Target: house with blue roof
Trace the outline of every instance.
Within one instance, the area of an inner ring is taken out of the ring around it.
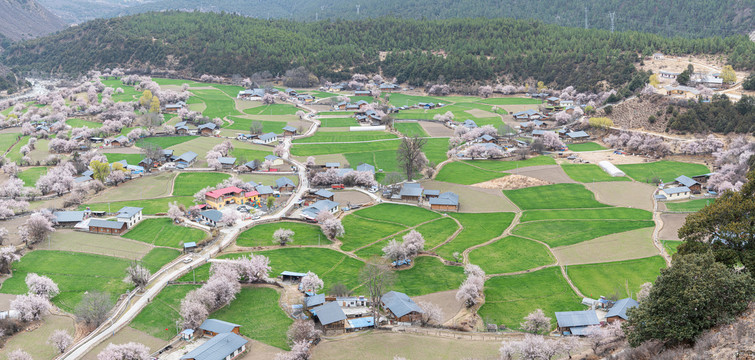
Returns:
[[[417,183],[404,183],[399,193],[399,197],[403,200],[408,201],[414,201],[419,202],[421,197],[422,197],[423,191],[421,184]]]
[[[702,185],[697,181],[687,176],[683,175],[676,178],[675,181],[678,185],[684,186],[690,189],[693,194],[697,194],[701,193],[702,187]]]
[[[374,174],[375,174],[375,166],[371,165],[372,164],[361,163],[361,164],[357,166],[356,171],[365,172],[370,172]]]
[[[214,319],[207,319],[199,326],[199,330],[202,332],[201,336],[213,337],[223,333],[232,333],[239,334],[240,327],[241,325],[228,322],[222,320]]]
[[[279,141],[278,140],[278,135],[272,132],[260,135],[258,139],[257,138],[257,142],[264,144],[268,144]]]
[[[339,203],[329,200],[320,200],[302,210],[302,216],[307,219],[313,220],[316,219],[319,214],[324,211],[330,212],[332,214],[336,214],[339,210]]]
[[[185,166],[183,167],[188,167],[190,166],[195,162],[198,155],[192,151],[188,151],[177,157],[174,161],[178,164]]]
[[[297,128],[290,125],[288,125],[282,128],[284,137],[285,136],[295,136],[298,130]]]
[[[595,311],[593,310],[585,310],[582,311],[555,312],[559,332],[563,335],[574,335],[583,336],[587,335],[587,331],[590,326],[600,325],[600,322]]]
[[[278,191],[283,192],[289,192],[293,191],[296,187],[296,186],[292,180],[287,177],[283,177],[276,179],[275,183],[278,190]]]
[[[220,211],[213,209],[209,209],[211,210],[206,210],[199,213],[199,218],[203,221],[211,226],[215,227],[221,221],[222,217],[222,213]]]
[[[326,189],[319,189],[313,194],[318,198],[324,200],[334,200],[334,193]]]
[[[224,333],[214,337],[180,358],[182,360],[233,360],[246,351],[246,345],[249,341],[234,333]]]
[[[344,330],[347,317],[340,306],[334,302],[328,302],[323,305],[313,308],[310,311],[312,314],[320,323],[325,331],[331,331],[338,332]]]
[[[470,129],[477,128],[478,126],[475,121],[471,120],[472,119],[467,119],[461,124],[464,126]]]
[[[606,320],[609,324],[615,321],[624,321],[628,320],[627,310],[636,307],[640,304],[635,300],[631,298],[625,298],[615,302],[606,315]]]
[[[445,192],[441,193],[436,197],[429,198],[429,202],[431,209],[441,211],[459,211],[459,196],[452,192]]]
[[[380,302],[381,307],[388,312],[389,316],[393,321],[400,322],[412,322],[420,320],[421,315],[423,312],[421,308],[407,295],[403,293],[394,291],[390,291],[381,297]]]
[[[234,157],[219,157],[217,160],[221,165],[223,169],[231,169],[235,166],[236,162],[236,158]]]

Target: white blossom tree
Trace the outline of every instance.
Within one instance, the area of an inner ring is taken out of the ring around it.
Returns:
[[[32,356],[26,352],[20,349],[15,349],[17,350],[12,351],[7,354],[7,360],[33,360]]]
[[[19,229],[19,233],[21,237],[26,243],[27,245],[35,243],[45,239],[50,233],[55,231],[52,220],[52,215],[49,210],[43,209],[32,214]]]
[[[637,295],[637,302],[641,302],[648,297],[652,288],[653,284],[649,282],[648,282],[641,284],[640,290]]]
[[[184,210],[183,212],[177,202],[171,202],[173,203],[169,203],[169,208],[167,214],[170,219],[174,222],[179,222],[180,218],[184,216]]]
[[[294,238],[295,232],[289,229],[279,228],[273,234],[273,243],[283,246],[294,241],[293,236]]]
[[[323,289],[325,283],[314,273],[310,271],[301,279],[301,287],[306,291],[310,291],[316,293]]]
[[[238,212],[234,211],[229,211],[225,213],[224,213],[221,218],[221,223],[227,226],[233,226],[240,218]]]
[[[73,339],[71,335],[66,330],[62,329],[58,329],[53,332],[48,339],[47,343],[55,348],[60,354],[64,353],[67,348],[73,343]]]
[[[443,313],[441,308],[437,305],[433,303],[421,301],[416,304],[422,309],[423,313],[421,315],[421,322],[423,326],[432,325],[441,325],[443,320]]]
[[[314,339],[319,337],[322,332],[316,329],[312,320],[296,319],[290,326],[287,332],[287,337],[290,343],[293,344],[304,341],[307,342]]]
[[[53,280],[48,277],[39,275],[35,273],[28,273],[25,279],[25,282],[28,288],[30,294],[41,296],[47,299],[51,299],[56,296],[60,293],[58,286]]]
[[[150,360],[150,349],[146,346],[140,343],[132,342],[118,345],[111,343],[96,356],[98,360]]]
[[[145,267],[139,264],[135,263],[128,267],[126,271],[128,275],[128,280],[137,287],[141,288],[145,287],[148,283],[151,276],[151,272]]]
[[[536,310],[527,315],[524,319],[524,322],[520,324],[521,327],[524,331],[535,334],[539,334],[545,332],[549,330],[551,326],[551,318],[546,317],[542,309],[536,309]]]
[[[34,294],[29,294],[25,295],[18,295],[10,304],[10,309],[18,312],[21,320],[27,322],[41,319],[45,315],[47,314],[52,306],[48,299],[46,297]]]

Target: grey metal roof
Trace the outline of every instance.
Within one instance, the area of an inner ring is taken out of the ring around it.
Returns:
[[[431,198],[428,202],[432,205],[445,205],[458,206],[459,202],[459,196],[452,192],[444,192],[435,198]]]
[[[217,125],[213,123],[204,123],[206,124],[199,125],[198,128],[199,130],[206,129],[204,128],[208,129],[213,130],[217,128]]]
[[[143,210],[143,208],[139,207],[122,207],[118,212],[117,218],[130,218],[137,214]]]
[[[273,194],[274,191],[273,190],[271,186],[263,185],[258,185],[255,189],[260,195]]]
[[[397,317],[401,317],[412,312],[423,313],[422,309],[410,298],[406,294],[394,291],[390,291],[381,297],[381,301],[385,306],[388,309]]]
[[[182,121],[175,124],[176,129],[177,128],[179,127],[183,127],[187,126],[187,121]]]
[[[463,122],[463,124],[464,126],[472,128],[476,128],[477,126],[476,122],[470,119],[468,119]]]
[[[295,186],[294,182],[290,179],[286,177],[283,177],[276,179],[276,186],[280,188],[280,187],[289,186]]]
[[[76,177],[74,180],[75,183],[79,183],[84,182],[91,180],[92,180],[92,177],[90,176],[79,176],[81,177]]]
[[[121,143],[126,143],[128,142],[128,138],[125,136],[122,135],[115,138],[114,141],[117,141]]]
[[[188,151],[179,156],[176,160],[177,161],[183,161],[189,163],[190,163],[195,160],[198,155],[195,153],[191,151]]]
[[[302,210],[302,212],[304,215],[314,219],[320,212],[325,211],[329,212],[333,209],[339,206],[339,203],[329,200],[320,200]]]
[[[627,298],[616,301],[609,311],[606,316],[606,318],[618,316],[625,320],[629,320],[626,313],[629,308],[637,307],[639,305],[638,302],[631,298]]]
[[[399,193],[400,196],[410,196],[417,197],[422,195],[423,190],[420,184],[418,183],[405,183],[402,187]]]
[[[577,131],[575,132],[570,132],[566,134],[568,137],[572,138],[576,138],[589,137],[589,135],[584,131]]]
[[[358,165],[356,169],[358,171],[368,171],[373,173],[374,175],[375,171],[375,166],[374,166],[370,164],[362,163],[363,164]]]
[[[546,130],[535,129],[537,130],[533,130],[532,133],[533,137],[535,135],[544,135],[545,131]]]
[[[326,325],[340,321],[346,320],[346,315],[338,304],[334,302],[330,302],[318,307],[312,309],[311,312],[317,316],[322,325]]]
[[[212,338],[192,351],[181,357],[182,360],[186,359],[205,360],[222,360],[230,355],[243,346],[249,341],[234,333],[223,333]]]
[[[559,327],[575,327],[584,326],[599,325],[600,323],[596,314],[594,310],[587,310],[583,311],[577,311],[559,312],[555,312],[556,317]]]
[[[315,294],[317,295],[306,297],[305,299],[306,305],[308,308],[320,305],[325,303],[325,294]]]
[[[319,189],[316,193],[315,191],[315,195],[326,198],[330,198],[334,196],[334,193],[328,190],[324,189]]]
[[[264,134],[260,136],[259,135],[259,140],[264,141],[272,140],[277,138],[277,134],[271,132],[269,133]]]
[[[691,191],[688,187],[684,186],[679,186],[681,187],[675,187],[663,189],[663,192],[667,194],[667,195],[674,194],[689,192]]]
[[[266,155],[264,158],[264,159],[272,162],[279,159],[279,157],[274,155]]]
[[[219,164],[227,165],[231,165],[235,164],[236,160],[236,158],[234,157],[219,157],[217,160],[221,163]]]
[[[57,211],[52,214],[55,216],[58,223],[65,222],[79,222],[83,220],[85,212],[83,211]]]
[[[678,177],[674,180],[676,181],[683,185],[687,187],[690,187],[695,185],[699,183],[698,182],[684,175]]]
[[[212,221],[216,222],[216,223],[220,221],[222,217],[222,213],[221,212],[217,210],[211,209],[212,210],[207,210],[200,212],[200,215]]]
[[[254,160],[251,160],[244,164],[244,166],[248,167],[249,169],[254,170],[258,167],[258,163]],[[256,186],[256,182],[255,184],[252,186]],[[250,183],[252,183],[251,181]]]
[[[432,196],[436,196],[440,195],[440,190],[437,190],[425,189],[423,192],[425,196],[429,196],[428,195]]]
[[[241,325],[228,322],[222,320],[214,319],[206,319],[199,327],[199,329],[209,331],[216,333],[227,333],[232,331],[236,327],[240,327]]]
[[[338,162],[326,162],[325,165],[326,168],[338,168],[340,167],[340,163]]]
[[[283,126],[282,130],[292,132],[297,132],[297,128],[296,128],[292,126],[288,125],[284,127]]]
[[[125,224],[124,222],[118,221],[110,221],[99,219],[91,219],[88,225],[91,227],[96,227],[112,229],[122,229]]]
[[[479,138],[485,141],[489,141],[494,140],[496,139],[492,136],[488,134],[484,134]]]

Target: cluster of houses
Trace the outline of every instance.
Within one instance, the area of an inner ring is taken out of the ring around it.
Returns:
[[[710,173],[690,177],[683,175],[678,177],[672,182],[659,184],[657,193],[654,195],[656,200],[663,201],[668,201],[689,199],[694,195],[701,194],[703,191],[703,184],[708,182],[707,181],[712,174]]]
[[[234,186],[209,191],[205,193],[205,202],[195,207],[200,210],[198,221],[214,228],[221,221],[223,214],[221,210],[225,209],[229,205],[242,205],[267,211],[267,207],[266,200],[271,197],[279,197],[283,193],[290,193],[294,191],[296,187],[294,181],[287,177],[282,177],[275,180],[274,186],[259,184],[253,181],[247,183],[255,190],[247,191]]]
[[[102,234],[115,235],[120,235],[137,224],[143,217],[142,212],[144,208],[134,207],[122,207],[115,215],[115,220],[108,220],[92,217],[95,215],[104,215],[104,212],[94,212],[88,209],[83,211],[57,211],[53,213],[55,226],[72,228],[76,230]]]
[[[273,95],[277,95],[281,93],[280,91],[274,88],[262,89],[264,88],[252,88],[250,89],[246,89],[239,91],[237,95],[237,99],[242,100],[257,101],[261,101],[263,97],[267,94]],[[298,94],[296,90],[288,88],[283,93],[293,99],[295,99],[302,103],[310,103],[315,101],[315,97],[311,95],[307,94]]]
[[[195,129],[190,129],[187,121],[182,121],[175,124],[176,134],[181,135],[193,135],[210,136],[214,136],[219,129],[215,123],[209,122],[198,125]]]
[[[340,92],[345,91],[349,89],[349,84],[345,82],[339,82],[341,83],[336,83],[326,86],[320,87],[320,91],[335,92]],[[378,89],[382,92],[394,92],[404,90],[397,84],[385,82],[377,84]],[[354,96],[369,96],[372,94],[367,90],[358,89],[354,91]]]
[[[248,340],[240,336],[240,325],[216,319],[207,319],[196,329],[185,329],[180,335],[182,340],[188,341],[197,338],[201,338],[205,337],[209,339],[180,358],[182,360],[231,360],[236,358],[247,351]]]
[[[639,306],[638,302],[630,297],[613,302],[603,297],[597,300],[585,298],[582,303],[591,307],[590,309],[582,311],[555,312],[557,323],[557,329],[560,335],[587,336],[589,327],[606,325],[617,321],[622,322],[628,320],[627,310]]]
[[[441,211],[459,211],[460,206],[458,194],[451,192],[442,192],[439,190],[424,189],[420,183],[404,183],[398,192],[387,189],[383,194],[384,197],[388,197],[392,200],[397,200],[420,203],[426,201],[431,209]]]

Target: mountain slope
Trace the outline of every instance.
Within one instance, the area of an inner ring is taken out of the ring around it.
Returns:
[[[65,23],[34,0],[0,0],[0,34],[14,41],[31,38],[51,33],[65,28]]]
[[[561,87],[572,85],[580,89],[595,89],[602,81],[617,86],[629,82],[636,72],[634,64],[639,61],[638,52],[648,55],[656,51],[672,54],[728,54],[729,62],[737,68],[755,68],[755,44],[745,36],[722,39],[669,39],[654,35],[632,32],[611,34],[605,31],[568,28],[534,22],[508,19],[461,19],[426,21],[383,18],[359,21],[294,22],[285,20],[268,21],[229,14],[190,12],[165,12],[91,21],[47,37],[13,45],[3,54],[5,64],[24,70],[83,72],[95,68],[129,67],[162,68],[169,57],[179,60],[174,69],[188,74],[249,75],[263,70],[282,75],[289,69],[304,66],[317,75],[332,80],[348,78],[353,72],[374,73],[382,70],[383,74],[414,85],[436,82],[442,76],[446,81],[487,82],[505,76],[511,81],[538,80]]]
[[[280,0],[272,1],[250,0],[175,0],[137,1],[131,0],[122,8],[107,14],[107,9],[102,9],[101,17],[109,17],[141,13],[149,11],[180,10],[222,11],[260,18],[282,18],[307,21],[326,19],[344,19],[351,20],[386,16],[417,19],[434,19],[480,17],[492,18],[503,17],[522,19],[534,19],[558,25],[584,28],[586,16],[589,28],[611,29],[610,11],[615,13],[614,23],[616,31],[635,31],[648,32],[669,36],[700,37],[746,34],[755,29],[755,2],[751,0],[640,0],[633,1],[617,0],[383,0]],[[88,1],[100,3],[108,1],[98,0],[74,0],[79,2]],[[50,2],[63,0],[44,0]]]

